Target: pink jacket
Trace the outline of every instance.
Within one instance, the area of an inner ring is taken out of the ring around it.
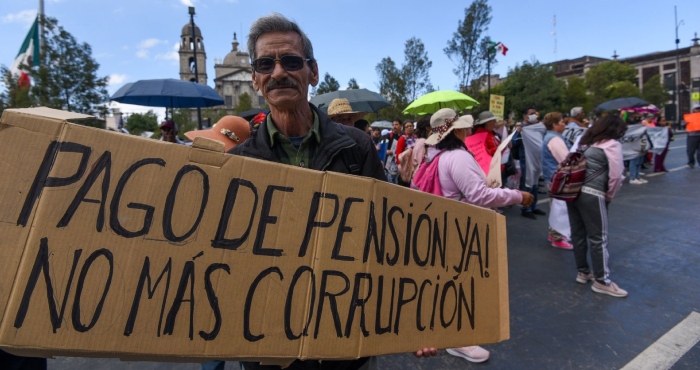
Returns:
[[[606,199],[608,202],[612,200],[621,187],[624,179],[623,172],[624,168],[622,151],[622,147],[620,142],[616,140],[603,140],[605,141],[598,142],[592,145],[603,150],[608,160],[609,173],[608,188],[606,195]]]
[[[517,190],[497,188],[490,188],[486,186],[485,175],[473,156],[464,149],[457,149],[445,153],[440,156],[438,169],[440,184],[444,197],[483,207],[491,208],[522,203],[522,194]],[[428,147],[428,160],[431,160],[441,151],[433,147]]]

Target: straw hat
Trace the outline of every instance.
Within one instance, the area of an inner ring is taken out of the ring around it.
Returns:
[[[436,145],[454,129],[469,128],[473,127],[474,118],[470,115],[459,117],[455,111],[449,108],[444,108],[439,110],[434,114],[432,116],[430,122],[433,134],[430,135],[426,140],[426,144],[431,145]]]
[[[230,115],[221,118],[211,129],[191,131],[185,133],[184,135],[192,141],[196,137],[204,137],[216,140],[224,143],[225,147],[224,150],[227,151],[239,144],[240,144],[250,137],[250,125],[244,118]]]
[[[353,121],[357,120],[363,117],[368,112],[361,112],[353,111],[348,99],[344,98],[336,98],[331,101],[328,108],[328,115],[331,119],[335,116],[353,114]]]

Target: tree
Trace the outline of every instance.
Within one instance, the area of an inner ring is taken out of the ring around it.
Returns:
[[[5,89],[7,89],[0,94],[0,113],[7,108],[24,108],[31,107],[33,103],[30,93],[30,88],[27,86],[20,86],[16,77],[12,75],[12,74],[6,66],[0,64],[0,76],[3,80]]]
[[[605,92],[606,99],[609,100],[620,98],[629,97],[640,97],[641,93],[638,87],[634,83],[627,81],[618,81],[606,87]]]
[[[192,117],[192,113],[196,110],[187,108],[180,109],[176,108],[172,114],[172,120],[177,124],[178,132],[178,138],[182,140],[188,140],[184,135],[185,132],[191,131],[197,128],[196,117],[193,121]],[[154,138],[160,138],[160,132],[158,131]]]
[[[209,120],[209,125],[210,127],[217,123],[220,119],[229,113],[223,108],[215,109],[217,108],[206,108],[201,110],[202,118],[205,119],[205,118]]]
[[[251,97],[248,93],[244,93],[238,96],[238,104],[235,109],[236,113],[236,114],[249,110],[253,109],[252,101]]]
[[[355,78],[351,78],[348,83],[348,87],[347,88],[348,90],[355,89],[360,89],[360,88]]]
[[[147,131],[154,132],[158,131],[158,118],[156,114],[150,109],[147,113],[133,113],[127,118],[125,126],[129,133],[133,135],[141,135],[142,133]]]
[[[106,88],[109,77],[97,77],[99,65],[92,57],[92,50],[89,44],[78,42],[73,35],[60,26],[55,18],[46,17],[42,22],[44,26],[44,46],[41,51],[43,59],[50,62],[31,67],[31,72],[35,84],[30,91],[39,105],[47,106],[52,108],[89,114],[94,114],[97,105],[106,101],[108,97]]]
[[[491,8],[488,4],[487,0],[474,0],[469,7],[465,9],[465,15],[464,19],[459,21],[457,31],[453,33],[452,39],[448,41],[447,47],[443,49],[448,58],[456,64],[456,68],[452,70],[458,78],[459,86],[460,90],[468,86],[472,76],[482,74],[484,61],[482,52],[483,42],[481,35],[487,31],[491,20]]]
[[[650,78],[643,84],[642,98],[655,105],[660,108],[664,106],[669,99],[669,95],[668,91],[665,87],[661,82],[661,76],[657,74]]]
[[[408,104],[406,97],[406,83],[403,78],[401,71],[397,68],[395,62],[389,57],[385,57],[375,68],[379,78],[379,93],[392,105],[381,110],[382,116],[391,118],[400,117],[403,110]]]
[[[319,83],[318,87],[312,89],[312,95],[319,95],[324,94],[330,92],[339,90],[340,86],[339,82],[327,72],[326,72],[324,76],[324,80]]]
[[[429,76],[429,70],[432,66],[432,62],[429,59],[423,43],[419,38],[414,37],[406,41],[404,50],[405,60],[401,70],[401,74],[406,86],[406,99],[411,102],[421,95],[425,93],[428,87],[432,88]]]
[[[617,61],[609,61],[600,64],[590,69],[585,75],[586,86],[591,94],[591,100],[592,106],[596,106],[601,103],[619,96],[611,97],[615,94],[622,91],[630,90],[628,84],[619,85],[615,88],[610,86],[616,83],[626,81],[633,84],[636,74],[636,69],[628,64],[621,63]],[[639,96],[638,90],[636,95],[629,96]]]
[[[506,98],[505,112],[516,111],[516,117],[520,117],[520,113],[523,109],[532,107],[538,110],[542,115],[547,112],[558,110],[561,106],[564,86],[564,83],[555,77],[553,69],[551,65],[541,64],[539,61],[533,60],[529,62],[525,61],[522,65],[518,65],[513,69],[509,70],[508,77],[501,85],[502,93]]]
[[[563,93],[561,112],[569,112],[574,107],[583,107],[585,112],[590,112],[592,108],[589,103],[589,99],[585,85],[585,81],[577,76],[570,76],[567,80]]]

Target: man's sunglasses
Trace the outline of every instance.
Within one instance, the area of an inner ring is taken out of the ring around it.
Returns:
[[[286,71],[291,72],[297,71],[302,69],[304,65],[304,62],[309,62],[313,59],[305,59],[300,56],[294,55],[285,55],[280,58],[262,57],[257,59],[252,62],[253,71],[264,74],[269,74],[273,72],[277,61],[279,61],[282,66]]]

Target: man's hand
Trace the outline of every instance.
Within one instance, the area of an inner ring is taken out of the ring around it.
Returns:
[[[393,151],[391,150],[387,150],[386,153],[387,156],[389,156],[393,155]]]
[[[522,200],[521,205],[525,207],[529,207],[532,204],[534,200],[534,196],[530,193],[525,191],[521,191],[522,196]]]
[[[437,356],[438,352],[437,348],[433,347],[427,347],[417,351],[413,354],[419,358],[427,358]]]

